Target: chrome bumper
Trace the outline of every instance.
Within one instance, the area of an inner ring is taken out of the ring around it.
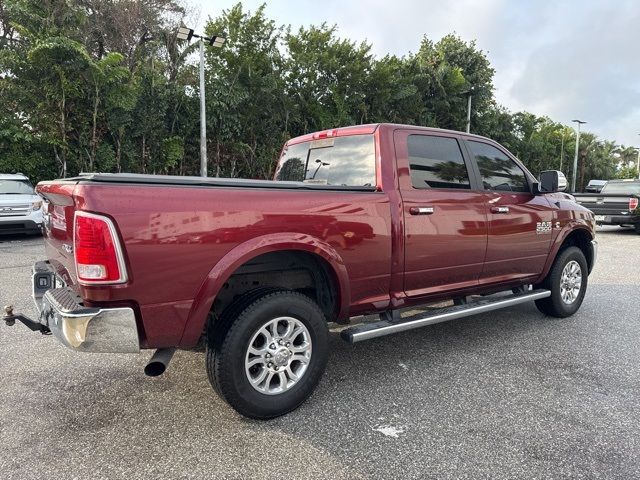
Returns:
[[[81,304],[82,299],[69,287],[55,288],[57,280],[52,268],[47,262],[37,262],[33,268],[33,298],[40,312],[39,323],[46,325],[62,344],[74,350],[86,352],[107,353],[138,353],[140,349],[137,327],[133,309],[127,307],[119,308],[89,308]]]

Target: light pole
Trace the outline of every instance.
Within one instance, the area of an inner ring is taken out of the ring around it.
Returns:
[[[587,122],[575,119],[571,121],[577,123],[576,142],[575,154],[574,159],[572,175],[571,184],[571,189],[572,193],[575,193],[576,180],[577,172],[577,163],[579,151],[580,129],[581,125],[587,123]]]
[[[640,148],[638,148],[638,155],[636,164],[637,174],[638,179],[640,179]],[[640,133],[637,134],[640,135]]]
[[[193,38],[199,38],[199,68],[200,122],[200,152],[201,162],[200,175],[207,178],[207,159],[206,136],[206,120],[205,97],[204,60],[204,42],[207,41],[210,46],[221,48],[227,38],[218,35],[211,37],[207,37],[195,34],[193,29],[183,26],[178,29],[177,38],[180,40],[185,40],[189,41]]]
[[[468,96],[467,109],[467,115],[466,132],[470,134],[471,113],[471,106],[472,98],[474,90],[474,87],[472,87],[466,92]]]
[[[564,131],[561,136],[561,149],[560,166],[559,170],[562,171],[563,162],[564,154]]]

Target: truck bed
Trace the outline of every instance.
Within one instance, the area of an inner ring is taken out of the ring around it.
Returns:
[[[307,190],[352,191],[376,191],[376,186],[358,186],[326,185],[314,183],[285,181],[206,177],[140,174],[126,173],[83,173],[76,177],[65,179],[66,182],[84,183],[89,182],[125,184],[138,184],[163,185],[213,187],[256,188],[265,189],[294,190],[298,189]]]
[[[309,252],[336,251],[340,255],[339,266],[349,287],[349,298],[341,308],[347,312],[372,311],[379,302],[389,302],[392,251],[389,197],[374,187],[343,187],[292,182],[120,174],[85,174],[73,178],[40,183],[37,190],[45,199],[45,244],[48,258],[61,279],[72,288],[91,306],[109,307],[134,305],[143,318],[154,319],[145,325],[142,345],[169,346],[178,344],[192,310],[198,308],[194,301],[216,265],[246,252],[257,254],[277,243],[280,249],[305,247]],[[84,286],[78,284],[74,265],[73,238],[74,215],[76,210],[105,214],[116,224],[130,278],[125,286]]]

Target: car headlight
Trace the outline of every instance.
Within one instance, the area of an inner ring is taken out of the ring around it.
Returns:
[[[42,201],[40,200],[39,200],[32,203],[32,211],[36,211],[40,210],[40,209],[42,205]]]

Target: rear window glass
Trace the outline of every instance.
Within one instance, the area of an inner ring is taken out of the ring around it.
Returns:
[[[603,194],[607,193],[614,194],[640,194],[640,182],[627,182],[629,183],[621,182],[614,183],[608,183],[602,188],[601,193]]]
[[[279,162],[275,177],[276,181],[300,181],[322,185],[353,186],[375,186],[375,147],[373,135],[353,135],[349,136],[323,139],[300,143],[285,147]]]
[[[422,189],[431,188],[447,188],[470,189],[469,175],[457,140],[453,138],[421,135],[410,135],[407,140],[407,144],[412,184],[414,188]]]
[[[0,194],[26,194],[30,195],[34,194],[34,189],[30,182],[26,180],[4,179],[6,180],[0,180]]]

